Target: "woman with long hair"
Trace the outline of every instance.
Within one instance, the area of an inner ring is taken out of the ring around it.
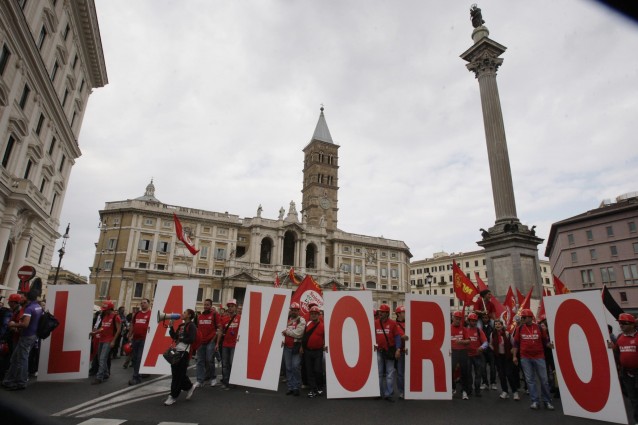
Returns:
[[[182,352],[182,356],[178,362],[171,365],[172,378],[170,394],[164,403],[167,407],[175,403],[181,391],[187,391],[186,399],[189,400],[196,388],[192,383],[187,375],[187,370],[191,355],[190,346],[196,341],[197,329],[195,322],[195,312],[191,309],[187,309],[182,314],[182,322],[178,327],[176,331],[173,327],[173,319],[169,323],[169,333],[171,337],[175,342],[177,351]]]

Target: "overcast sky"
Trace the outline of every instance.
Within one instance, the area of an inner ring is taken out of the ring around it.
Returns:
[[[157,196],[162,203],[253,217],[260,203],[266,218],[277,218],[279,208],[293,200],[301,208],[303,149],[310,140],[323,103],[328,126],[339,151],[339,228],[347,232],[404,240],[417,261],[438,251],[463,252],[478,250],[479,228],[490,228],[495,220],[478,83],[459,55],[471,46],[470,3],[414,0],[388,1],[342,1],[96,0],[109,84],[92,92],[78,143],[83,153],[73,167],[61,217],[60,234],[70,221],[71,230],[62,267],[88,276],[98,238],[99,211],[108,202],[139,197],[153,177]],[[546,239],[552,223],[597,207],[603,199],[638,190],[638,153],[635,127],[638,116],[638,26],[590,1],[578,0],[525,2],[488,0],[479,2],[491,38],[508,48],[497,76],[519,217],[524,224],[537,226],[537,235]],[[544,259],[544,245],[538,249]]]

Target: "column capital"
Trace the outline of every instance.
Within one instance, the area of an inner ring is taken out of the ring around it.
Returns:
[[[461,54],[461,58],[469,62],[466,66],[468,70],[474,72],[477,79],[478,78],[486,73],[495,74],[498,68],[502,64],[503,59],[498,57],[508,48],[492,40],[487,37],[483,37],[467,50]]]

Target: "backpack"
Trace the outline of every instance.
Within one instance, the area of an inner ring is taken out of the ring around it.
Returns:
[[[59,325],[59,321],[48,311],[44,311],[39,321],[37,327],[36,334],[39,339],[44,339],[48,338],[52,331]]]

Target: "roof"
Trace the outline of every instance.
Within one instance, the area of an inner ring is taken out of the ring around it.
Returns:
[[[320,116],[318,121],[313,135],[311,140],[317,140],[329,143],[333,143],[333,141],[325,119],[323,111],[324,111],[323,105],[320,109]]]

